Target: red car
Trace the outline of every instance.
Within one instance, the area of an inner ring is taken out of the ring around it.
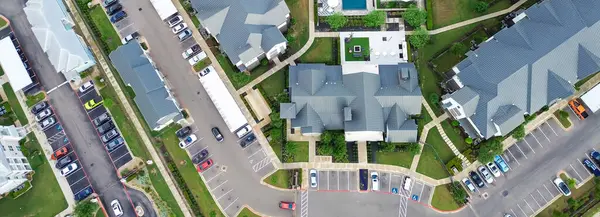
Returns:
[[[51,155],[51,159],[54,160],[61,158],[63,156],[68,153],[68,151],[66,147],[63,147],[57,150]]]
[[[197,165],[197,171],[199,172],[203,172],[210,168],[213,164],[213,163],[212,159],[209,159]]]
[[[294,202],[290,202],[282,201],[279,203],[279,207],[282,209],[291,210],[295,210],[296,206],[296,205]]]

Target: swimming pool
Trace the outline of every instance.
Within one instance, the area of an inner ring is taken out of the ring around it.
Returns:
[[[342,0],[342,9],[345,10],[365,10],[367,9],[366,2],[368,0]]]

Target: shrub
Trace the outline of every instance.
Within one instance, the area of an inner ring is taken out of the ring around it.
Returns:
[[[568,187],[572,189],[575,189],[576,183],[575,179],[571,178],[570,178],[566,180],[567,182]]]
[[[471,6],[474,11],[478,13],[482,13],[486,11],[489,7],[489,4],[487,2],[483,1],[472,1]]]
[[[459,121],[455,120],[454,119],[451,123],[452,126],[457,127],[460,125]]]
[[[141,46],[143,50],[148,50],[147,44],[144,42],[143,42],[139,45]]]
[[[463,151],[462,155],[466,157],[469,162],[474,162],[476,160],[476,156],[474,154],[473,149],[469,148],[464,151]]]
[[[384,11],[376,10],[374,10],[372,11],[363,17],[363,21],[366,27],[378,27],[384,24],[385,22],[386,15]]]
[[[561,117],[567,119],[565,118],[569,118],[570,114],[569,116],[569,113],[563,110],[559,110],[559,114]]]
[[[518,140],[520,140],[524,138],[525,136],[525,132],[524,125],[522,124],[520,125],[512,131],[512,137]]]
[[[447,170],[450,171],[451,174],[454,175],[454,171],[452,169],[453,167],[457,169],[458,171],[459,172],[463,170],[462,165],[462,160],[457,156],[455,156],[455,157],[446,163],[446,165],[445,165]]]
[[[263,66],[267,66],[269,63],[268,59],[264,58],[260,61],[260,64]]]
[[[465,143],[469,144],[469,145],[473,143],[473,139],[469,137],[465,138]]]
[[[481,163],[484,163],[493,161],[493,157],[502,153],[503,149],[503,147],[501,141],[502,137],[493,137],[481,143],[480,144],[478,159]]]
[[[75,217],[93,216],[95,211],[96,211],[98,205],[92,202],[88,201],[82,201],[78,203],[77,203],[75,207],[74,213],[73,213]]]
[[[348,18],[339,12],[337,12],[332,15],[325,18],[327,19],[325,20],[330,26],[333,30],[336,30],[340,28],[345,26],[348,22]]]
[[[402,16],[407,23],[411,26],[416,28],[423,24],[427,21],[427,14],[428,13],[423,10],[416,7],[416,5],[412,4],[406,9],[406,11],[402,13]]]
[[[400,150],[403,152],[407,152],[413,155],[416,155],[420,153],[421,152],[421,148],[419,144],[417,143],[405,143],[400,146]]]
[[[429,34],[427,31],[427,30],[421,28],[417,28],[409,38],[409,43],[416,48],[421,48],[423,47],[429,42],[430,38]]]
[[[429,96],[429,98],[430,102],[437,105],[437,102],[438,104],[440,98],[438,94],[436,93],[431,93]]]
[[[379,147],[378,151],[383,152],[392,152],[396,150],[396,144],[389,142],[380,142],[378,146],[380,146]]]
[[[459,181],[454,181],[449,187],[453,198],[459,205],[463,205],[466,202],[467,194],[466,190],[463,188]]]
[[[450,50],[451,53],[458,57],[462,57],[468,50],[467,46],[466,46],[462,43],[458,42],[454,42],[456,43],[453,43],[449,50]]]

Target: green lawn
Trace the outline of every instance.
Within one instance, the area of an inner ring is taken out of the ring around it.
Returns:
[[[376,160],[378,164],[381,164],[394,165],[406,168],[410,168],[411,165],[413,160],[414,155],[408,152],[376,152]]]
[[[571,126],[572,124],[568,117],[564,117],[560,115],[559,111],[556,111],[555,113],[554,111],[554,115],[559,122],[560,122],[563,127],[567,128]],[[571,113],[566,113],[569,114]]]
[[[6,19],[5,21],[3,18],[0,18],[0,28],[2,28],[7,25]]]
[[[261,91],[265,98],[268,102],[273,102],[277,101],[275,97],[282,93],[286,87],[286,80],[288,72],[288,66],[286,66],[286,67],[278,71],[261,82],[259,85],[261,87]],[[278,105],[274,106],[278,107]]]
[[[106,14],[103,10],[103,7],[97,5],[91,8],[89,12],[93,22],[99,31],[100,39],[105,42],[109,49],[110,52],[122,45],[121,39],[113,27],[112,23],[111,23]]]
[[[457,55],[449,51],[434,59],[431,61],[435,68],[437,72],[442,73],[449,71],[467,56],[464,54]],[[475,40],[474,41],[478,44],[486,40],[488,36],[484,30],[482,27],[468,37],[457,43],[463,44],[467,48],[471,47],[471,41]]]
[[[289,144],[293,144],[297,147],[295,153],[291,153],[294,158],[293,162],[308,162],[309,160],[309,146],[308,142],[302,141],[290,141],[286,142]]]
[[[21,125],[23,126],[29,123],[28,122],[26,115],[21,106],[14,91],[10,84],[11,83],[6,82],[8,83],[3,84],[3,89],[8,99],[7,99]]]
[[[450,122],[449,120],[446,121],[440,122],[444,131],[448,137],[452,142],[459,152],[462,152],[468,148],[468,144],[465,141],[465,137],[463,137],[461,133],[461,129],[458,127],[453,127]]]
[[[333,38],[315,38],[313,43],[309,49],[299,58],[301,63],[325,63],[329,65],[335,65],[336,63],[334,56],[335,55],[337,56],[337,53],[333,54],[333,47],[335,42],[338,41]],[[339,47],[339,43],[337,46]]]
[[[437,159],[436,155],[436,151],[440,158],[445,163],[455,157],[452,151],[446,144],[443,140],[437,128],[433,128],[429,131],[426,143],[430,145],[425,145],[421,154],[419,162],[417,169],[417,172],[435,179],[440,179],[445,178],[449,176],[444,165]]]
[[[211,63],[210,59],[208,58],[206,58],[202,60],[197,63],[193,66],[193,70],[196,72],[198,72],[203,69],[210,65]]]
[[[98,210],[95,214],[96,217],[104,217],[104,214],[102,209],[98,209]]]
[[[432,118],[429,113],[426,109],[425,106],[422,106],[420,117],[417,122],[418,124],[418,136],[420,136],[423,130],[424,126],[428,123],[432,121]]]
[[[264,179],[264,183],[265,181],[266,183],[277,187],[286,189],[289,188],[289,171],[287,170],[278,170],[270,176]]]
[[[164,178],[159,171],[156,165],[151,165],[146,167],[149,172],[149,176],[152,183],[161,200],[165,201],[168,206],[173,214],[177,217],[183,217],[184,215],[169,188]]]
[[[498,0],[496,4],[492,5],[486,12],[482,13],[478,13],[473,10],[470,3],[475,0],[436,0],[432,1],[433,5],[433,25],[435,29],[452,24],[484,15],[490,13],[502,10],[510,7],[510,0]],[[493,2],[490,0],[483,0],[487,2]]]
[[[444,211],[451,211],[460,208],[460,207],[455,201],[452,196],[451,192],[449,188],[451,184],[446,184],[444,185],[440,185],[435,187],[434,193],[431,202],[431,206],[435,207],[437,209]]]
[[[238,89],[240,88],[251,81],[251,77],[243,73],[240,73],[236,66],[230,62],[230,61],[227,57],[222,54],[217,53],[216,58],[228,77],[235,88]]]
[[[26,103],[28,107],[30,107],[45,99],[46,97],[46,93],[42,91],[43,92],[41,92],[37,94],[32,96],[28,95],[27,94],[27,98]]]
[[[238,217],[260,217],[260,216],[254,213],[247,208],[245,208],[239,213]]]
[[[2,67],[0,65],[0,76],[4,75],[4,71]],[[0,19],[0,22],[4,20],[2,19]]]
[[[288,45],[289,47],[286,52],[290,55],[294,54],[302,48],[307,42],[309,38],[309,30],[308,32],[309,24],[308,20],[309,18],[308,1],[302,0],[285,0],[287,5],[290,10],[291,22],[292,23],[287,32]],[[290,41],[290,35],[294,39]]]
[[[33,187],[22,195],[16,199],[6,198],[0,200],[0,208],[3,216],[38,216],[43,217],[56,215],[67,208],[67,203],[52,171],[53,167],[48,162],[44,156],[40,155],[36,155],[29,158],[30,163],[35,172],[32,183]],[[31,154],[35,150],[39,150],[39,153],[43,154],[40,144],[36,140],[25,143],[24,146],[28,148]],[[30,137],[34,137],[32,133]]]
[[[215,216],[223,216],[223,215],[217,206],[205,184],[201,179],[199,174],[196,169],[186,151],[178,147],[179,140],[175,134],[178,125],[172,125],[167,129],[162,131],[163,133],[159,136],[176,165],[186,184],[191,191],[194,197],[199,205],[204,216],[213,216],[208,214],[214,211],[219,215]]]
[[[364,56],[370,55],[369,54],[370,50],[369,43],[369,38],[352,38],[349,42],[345,43],[345,61],[364,61]],[[362,56],[358,57],[354,57],[352,53],[350,53],[354,51],[354,45],[361,46],[361,48]]]

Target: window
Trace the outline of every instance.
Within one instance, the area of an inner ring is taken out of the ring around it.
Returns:
[[[19,151],[21,151],[21,146],[19,145],[15,147],[17,148],[16,149]]]
[[[25,165],[25,167],[27,170],[31,170],[31,167],[29,165]]]
[[[402,47],[402,44],[399,44],[399,48],[401,51]]]
[[[14,151],[13,146],[8,145],[10,146],[8,146],[9,150],[10,151]]]
[[[16,170],[16,167],[13,165],[11,165],[11,169],[14,170]]]
[[[17,165],[18,169],[20,170],[24,170],[24,167],[21,165]]]
[[[26,158],[21,158],[22,163],[28,163]]]
[[[382,37],[382,41],[387,41],[387,37]]]
[[[2,151],[6,151],[5,148],[5,146],[3,145],[1,146],[2,150]]]

